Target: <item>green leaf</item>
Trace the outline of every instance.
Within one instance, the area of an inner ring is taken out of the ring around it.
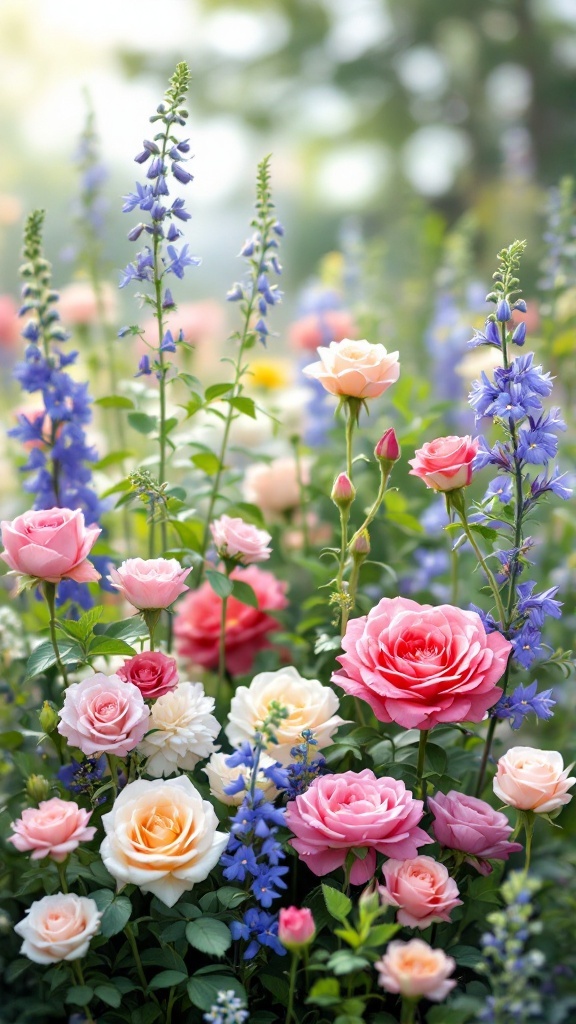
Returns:
[[[473,1012],[468,1009],[462,1009],[454,1007],[439,1006],[429,1009],[426,1019],[427,1024],[463,1024],[474,1019]]]
[[[222,599],[227,598],[232,594],[234,586],[234,581],[230,580],[225,574],[212,570],[207,570],[205,576],[210,585],[215,593]]]
[[[312,1002],[323,1007],[328,1007],[337,1004],[340,1000],[340,983],[334,978],[323,978],[313,984],[307,1002]]]
[[[209,452],[201,452],[191,456],[191,462],[197,467],[209,475],[214,475],[218,470],[220,466],[220,462],[217,456]]]
[[[25,679],[30,679],[45,672],[49,668],[53,667],[56,663],[56,657],[51,641],[43,641],[32,653],[27,661]],[[72,664],[83,660],[83,649],[75,640],[60,640],[58,644],[60,657],[63,664]]]
[[[347,924],[347,919],[352,910],[352,901],[343,893],[323,883],[322,890],[326,907],[332,917],[344,924]]]
[[[249,898],[249,894],[245,891],[231,886],[224,886],[219,889],[216,894],[219,902],[225,909],[234,909],[241,905],[245,900]]]
[[[150,433],[157,429],[158,422],[157,417],[148,415],[140,412],[134,412],[128,414],[128,423],[139,433],[145,435]]]
[[[188,943],[201,952],[218,957],[223,956],[231,944],[232,940],[230,930],[224,922],[208,917],[202,917],[188,924],[186,930],[186,936]]]
[[[121,932],[130,918],[132,910],[130,900],[124,896],[116,896],[114,892],[107,889],[102,889],[89,894],[96,903],[98,908],[103,914],[101,921],[100,934],[108,938]]]
[[[242,603],[251,607],[258,608],[259,606],[258,599],[256,594],[251,586],[243,581],[234,578],[233,582],[232,593],[233,597]]]
[[[125,655],[132,656],[137,653],[134,647],[125,642],[124,640],[112,638],[105,636],[96,636],[91,642],[89,646],[89,653],[91,656],[96,655]]]
[[[95,995],[108,1005],[117,1008],[121,1005],[122,995],[118,988],[111,984],[102,984],[95,987],[94,992]]]
[[[233,389],[234,385],[231,381],[230,383],[215,384],[208,387],[205,392],[205,400],[207,404],[219,398]]]
[[[256,408],[254,400],[246,396],[237,396],[229,399],[229,404],[242,413],[252,418],[256,419]]]
[[[142,964],[146,966],[156,966],[160,967],[164,970],[173,970],[188,976],[186,966],[182,957],[171,947],[166,946],[162,948],[151,948],[143,950],[141,956]]]
[[[330,957],[327,966],[335,975],[343,975],[356,972],[361,970],[369,965],[369,961],[365,958],[354,954],[347,950],[339,950]]]
[[[24,738],[22,734],[15,730],[11,730],[0,733],[0,748],[6,750],[13,750],[22,745]]]
[[[480,951],[474,947],[463,945],[455,945],[445,951],[460,965],[475,969],[479,964],[483,963],[483,957]]]
[[[93,404],[105,408],[134,409],[134,404],[132,400],[124,396],[112,395],[110,396],[105,396],[95,400]]]
[[[7,983],[11,983],[13,981],[26,971],[30,969],[30,960],[26,958],[17,958],[6,966],[4,973],[4,978]]]
[[[261,528],[265,527],[265,521],[261,511],[258,507],[250,503],[244,502],[238,502],[226,508],[226,514],[231,517],[237,517],[241,518],[245,521]]]
[[[94,470],[104,470],[129,458],[134,457],[135,452],[131,450],[126,449],[112,452],[92,464]]]
[[[96,628],[97,635],[102,635],[111,638],[124,640],[128,643],[147,638],[148,634],[147,628],[143,620],[139,616],[135,615],[130,618],[110,623]]]
[[[93,994],[93,990],[91,987],[84,985],[73,986],[68,989],[64,999],[65,1002],[80,1006],[84,1006],[88,1004],[92,998]]]
[[[247,994],[245,988],[234,976],[227,974],[202,974],[196,973],[188,982],[187,988],[188,996],[192,1004],[201,1010],[207,1011],[214,1005],[219,991],[233,990],[236,997],[240,998],[247,1004]]]
[[[384,945],[400,930],[400,925],[392,924],[382,924],[371,928],[367,940],[365,944],[374,947],[379,947]]]
[[[188,979],[188,974],[186,973],[174,970],[165,970],[156,975],[149,983],[149,988],[153,990],[158,989],[175,987]]]
[[[183,545],[194,551],[200,551],[202,545],[204,528],[203,523],[199,520],[183,520],[171,519],[170,522],[177,533]]]

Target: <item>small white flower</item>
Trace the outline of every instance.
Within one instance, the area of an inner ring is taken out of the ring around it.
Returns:
[[[138,747],[139,752],[148,758],[147,773],[156,778],[169,776],[180,770],[191,771],[199,761],[210,756],[216,749],[214,741],[220,731],[220,725],[212,713],[214,709],[214,699],[206,696],[202,683],[181,682],[175,689],[158,698],[152,706],[149,723],[151,732],[142,740]]]

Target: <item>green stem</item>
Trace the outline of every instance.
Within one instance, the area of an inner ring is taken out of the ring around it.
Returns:
[[[108,753],[107,752],[106,757],[111,777],[113,797],[114,802],[116,800],[118,793],[118,784],[117,761],[115,755]]]
[[[170,988],[169,995],[166,1013],[165,1024],[171,1024],[172,1018],[172,1013],[175,997],[176,992],[175,988]]]
[[[153,237],[153,271],[155,295],[155,306],[158,329],[158,348],[156,353],[158,361],[160,417],[159,432],[159,457],[158,480],[160,486],[165,483],[166,471],[166,435],[165,431],[166,415],[166,374],[167,370],[164,354],[161,347],[165,331],[162,297],[162,279],[164,272],[160,258],[161,236],[155,233]],[[167,524],[163,515],[160,523],[162,554],[167,550]],[[168,130],[163,137],[160,159],[164,165],[168,143]]]
[[[369,527],[376,515],[383,501],[390,475],[391,468],[384,466],[381,461],[380,467],[381,478],[378,492],[376,498],[360,528],[356,530],[350,541],[351,546],[360,534]]]
[[[359,400],[349,399],[346,402],[346,458],[347,474],[350,481],[352,482],[353,443],[353,435],[354,429],[357,419],[358,408],[356,404]]]
[[[414,1024],[417,1003],[414,1001],[403,997],[402,1001],[401,1020],[400,1024]]]
[[[302,526],[303,552],[305,556],[309,554],[310,550],[310,541],[309,530],[306,511],[306,490],[303,476],[299,440],[297,436],[292,439],[295,461],[297,482],[298,486]]]
[[[134,962],[140,982],[146,996],[150,996],[158,1005],[160,1005],[156,995],[148,992],[148,984],[141,960],[135,937],[129,922],[124,928],[124,932],[127,938],[134,958]]]
[[[285,1024],[290,1024],[294,1016],[293,1010],[298,962],[299,958],[297,953],[293,952],[290,971],[288,1004],[286,1016],[285,1020]]]
[[[218,675],[216,696],[215,698],[217,703],[226,678],[226,618],[228,597],[222,598],[220,620],[219,653],[219,658]]]
[[[60,881],[61,888],[63,893],[67,894],[69,890],[68,887],[66,875],[66,861],[62,862],[57,862],[57,869]]]
[[[493,594],[498,613],[498,617],[504,628],[506,621],[506,615],[498,584],[481,551],[467,521],[466,511],[463,500],[460,504],[454,505],[451,498],[451,506],[455,511],[459,518],[465,534],[483,570],[486,575]]]
[[[49,612],[49,622],[50,636],[56,659],[56,663],[65,687],[68,687],[68,679],[66,670],[61,659],[57,640],[55,610],[55,601],[56,585],[45,581],[43,589]]]
[[[489,757],[497,723],[497,719],[492,717],[489,724],[484,747],[475,794],[477,798],[481,795],[484,785],[486,771]]]
[[[346,563],[348,546],[348,525],[350,514],[350,507],[340,507],[340,518],[341,540],[339,566],[336,582],[337,594],[340,605],[341,613],[340,635],[344,636],[346,629],[349,612],[348,603],[347,605],[348,596],[344,589],[344,575]]]
[[[420,790],[420,795],[424,802],[426,801],[427,790],[426,781],[424,777],[425,761],[425,754],[428,735],[428,730],[420,730],[420,734],[418,750],[417,773],[417,780]]]
[[[78,983],[81,987],[85,987],[86,984],[81,966],[79,960],[74,960],[72,963],[72,969]],[[95,1022],[88,1005],[83,1005],[82,1008],[86,1019],[85,1024],[95,1024]]]
[[[536,817],[535,813],[532,811],[524,811],[522,816],[526,839],[525,852],[525,859],[524,874],[527,875],[530,867],[531,859],[532,842]]]

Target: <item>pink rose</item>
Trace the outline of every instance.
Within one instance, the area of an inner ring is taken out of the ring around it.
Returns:
[[[325,875],[343,866],[349,852],[357,848],[369,848],[364,859],[355,859],[349,879],[354,884],[362,884],[375,874],[377,852],[390,857],[407,858],[416,857],[418,847],[431,842],[429,836],[418,826],[423,814],[423,801],[415,800],[402,781],[386,777],[378,779],[370,769],[357,773],[352,771],[315,778],[307,791],[288,803],[286,811],[286,825],[297,837],[289,842],[315,875]]]
[[[279,915],[278,938],[285,947],[290,950],[298,950],[309,945],[313,941],[316,931],[314,919],[310,909],[292,906],[287,908],[280,908]]]
[[[239,518],[234,518],[223,515],[210,525],[213,540],[219,556],[224,559],[231,559],[239,562],[244,566],[269,559],[271,552],[269,545],[272,539],[270,534]]]
[[[394,383],[398,380],[400,371],[397,352],[389,354],[382,344],[372,344],[366,340],[355,340],[345,339],[339,342],[333,342],[327,347],[318,348],[320,360],[304,368],[302,372],[307,376],[319,381],[331,395],[366,399],[378,397]]]
[[[489,708],[498,701],[501,691],[495,684],[503,675],[512,645],[497,631],[487,634],[478,614],[448,605],[434,607],[398,597],[393,599],[383,598],[368,615],[349,621],[342,645],[345,653],[337,658],[342,667],[331,679],[347,692],[368,702],[379,720],[386,723],[394,722],[406,728],[430,729],[440,722],[481,721]]]
[[[22,816],[10,825],[15,834],[7,839],[21,852],[32,851],[32,859],[36,860],[48,856],[56,862],[63,862],[69,854],[82,842],[91,841],[97,829],[92,826],[86,827],[92,812],[82,809],[73,801],[66,801],[55,797],[41,802],[38,808],[27,808],[22,811]]]
[[[339,342],[352,334],[356,333],[356,326],[351,314],[345,310],[331,309],[307,315],[294,322],[289,329],[289,341],[292,347],[299,350],[315,351],[319,347],[332,342]]]
[[[101,531],[97,526],[86,527],[83,512],[79,509],[53,508],[49,510],[29,511],[17,517],[11,522],[3,521],[1,525],[2,539],[5,550],[0,556],[14,572],[34,577],[55,584],[67,577],[81,583],[97,581],[101,576],[91,563],[87,561],[87,556]]]
[[[457,982],[448,979],[456,967],[455,961],[439,949],[433,949],[425,942],[417,937],[407,942],[393,941],[388,945],[385,955],[374,964],[379,974],[378,982],[386,991],[401,995],[408,999],[417,1000],[423,997],[434,1002],[442,1002]]]
[[[272,573],[264,571],[255,566],[233,570],[230,578],[240,580],[250,585],[255,592],[258,603],[257,609],[244,604],[232,596],[228,599],[226,609],[226,668],[234,676],[250,671],[256,652],[268,646],[268,634],[279,628],[276,620],[265,612],[286,608],[288,602],[285,596],[286,584],[278,580]],[[220,624],[222,602],[207,581],[184,599],[179,605],[174,623],[174,635],[176,639],[178,656],[210,669],[217,669],[219,654]]]
[[[190,572],[190,568],[182,568],[179,562],[175,559],[158,558],[154,559],[131,558],[126,560],[117,568],[112,568],[108,578],[116,589],[135,607],[142,610],[167,608],[183,593],[189,589],[183,582]]]
[[[522,850],[522,845],[517,842],[510,842],[509,837],[513,829],[504,813],[496,811],[485,801],[453,790],[446,794],[438,792],[435,797],[428,797],[428,807],[434,816],[432,827],[435,838],[441,846],[467,853],[466,862],[472,865],[482,874],[487,875],[492,871],[489,859],[506,861],[511,854]]]
[[[450,877],[446,867],[428,856],[421,855],[416,858],[402,861],[390,859],[383,866],[383,870],[386,886],[379,889],[384,902],[394,907],[400,907],[396,919],[401,925],[423,929],[433,923],[443,921],[450,922],[450,913],[453,908],[462,904],[456,882]]]
[[[56,893],[34,902],[26,912],[26,917],[14,926],[14,931],[24,939],[20,952],[36,963],[50,964],[65,960],[69,961],[79,959],[87,955],[91,938],[97,934],[100,928],[101,915],[93,899],[72,894]]]
[[[512,747],[500,758],[497,765],[497,773],[493,783],[494,793],[506,804],[521,810],[530,810],[536,813],[550,813],[569,803],[572,797],[567,791],[575,784],[576,778],[568,778],[572,765],[565,769],[561,754],[555,751],[545,751],[529,747]]]
[[[414,459],[408,460],[412,468],[409,473],[423,479],[427,487],[444,492],[454,490],[469,485],[473,474],[473,464],[480,442],[468,435],[464,437],[452,436],[438,438],[430,442],[425,443],[421,449],[416,450]]]
[[[101,320],[109,324],[114,322],[118,315],[117,289],[109,283],[105,282],[100,289],[100,294],[96,293],[92,284],[87,281],[74,281],[59,290],[59,303],[58,307],[62,321],[69,325],[88,325],[96,323]]]
[[[119,678],[137,687],[145,700],[150,699],[155,699],[172,690],[177,686],[179,678],[176,661],[159,651],[150,652],[145,651],[125,661],[123,666],[116,671]]]
[[[138,745],[149,728],[148,720],[150,712],[139,689],[131,684],[124,682],[116,675],[106,676],[100,672],[78,683],[70,685],[66,691],[57,731],[67,739],[70,746],[79,748],[84,754],[109,753],[124,756]]]

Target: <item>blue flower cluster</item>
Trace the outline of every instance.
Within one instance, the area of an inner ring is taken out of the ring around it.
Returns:
[[[239,997],[236,997],[234,990],[218,991],[216,1002],[207,1013],[203,1014],[203,1020],[209,1024],[244,1024],[249,1018],[249,1012],[245,1009],[245,1005]]]
[[[92,789],[101,781],[106,769],[106,757],[102,755],[98,757],[86,757],[80,762],[72,757],[70,763],[63,766],[57,771],[57,777],[67,790],[75,794],[91,793]]]
[[[142,149],[134,159],[140,165],[148,164],[145,184],[137,182],[134,191],[124,196],[122,212],[129,213],[138,210],[147,216],[134,225],[128,233],[128,240],[136,241],[143,235],[150,237],[151,245],[145,245],[122,272],[119,287],[123,288],[131,282],[146,282],[154,285],[155,294],[139,296],[153,308],[159,327],[159,339],[155,351],[158,357],[152,361],[147,354],[141,358],[137,376],[150,375],[154,371],[159,378],[165,374],[164,354],[176,352],[177,343],[184,341],[182,331],[175,338],[171,330],[164,330],[163,315],[177,308],[171,292],[164,282],[165,276],[171,274],[182,280],[188,266],[199,266],[201,258],[192,255],[187,244],[180,246],[176,244],[183,233],[178,223],[185,223],[191,216],[182,197],[175,197],[170,204],[168,181],[170,176],[181,185],[187,185],[194,178],[184,165],[189,160],[190,140],[178,138],[174,133],[175,128],[185,126],[188,113],[182,106],[188,86],[190,75],[186,64],[182,63],[177,66],[163,103],[158,106],[156,114],[150,118],[151,122],[162,122],[163,128],[152,140],[144,140]],[[122,327],[119,333],[120,338],[129,334],[143,336],[139,326]]]
[[[511,694],[503,696],[492,710],[491,714],[496,718],[508,720],[513,731],[519,729],[527,715],[532,712],[539,719],[546,720],[553,716],[552,708],[557,703],[551,697],[552,693],[551,689],[537,693],[537,680],[527,686],[520,684]]]
[[[315,778],[330,772],[325,757],[321,755],[311,759],[311,749],[318,744],[311,730],[305,729],[302,733],[303,742],[291,749],[291,756],[293,760],[286,770],[288,778],[286,792],[289,800],[293,800],[307,790]]]
[[[65,352],[58,346],[70,337],[61,324],[57,307],[58,295],[51,287],[51,266],[42,253],[43,211],[34,211],[27,220],[24,241],[24,263],[20,270],[23,278],[21,317],[30,316],[21,334],[27,342],[24,360],[15,366],[14,375],[25,392],[32,394],[39,392],[41,397],[37,413],[19,413],[17,426],[9,431],[9,435],[19,440],[28,450],[28,459],[20,471],[32,474],[24,484],[25,490],[35,495],[33,508],[40,509],[59,507],[82,509],[87,524],[98,522],[104,509],[92,485],[92,472],[90,464],[99,458],[96,449],[88,443],[84,428],[92,419],[91,402],[87,384],[75,381],[66,370],[77,361],[78,351]],[[70,599],[86,609],[92,603],[87,586],[66,579],[58,588],[58,603]]]

